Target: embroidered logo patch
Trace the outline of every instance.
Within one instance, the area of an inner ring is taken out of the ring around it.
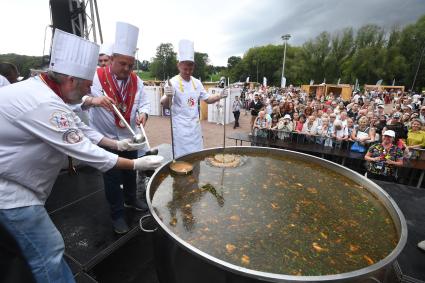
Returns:
[[[66,131],[63,135],[63,141],[70,144],[74,144],[82,141],[84,137],[83,133],[78,129],[74,128]]]
[[[194,107],[195,105],[195,98],[194,100],[191,96],[189,99],[188,97],[187,104],[189,107]]]
[[[50,120],[51,124],[60,129],[74,127],[74,118],[72,113],[62,112],[54,112],[51,116]]]

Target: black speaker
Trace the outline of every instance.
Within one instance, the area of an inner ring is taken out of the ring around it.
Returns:
[[[50,4],[51,16],[53,28],[57,28],[66,32],[82,36],[83,29],[86,22],[84,2],[77,0],[49,0]],[[81,27],[78,20],[74,21],[76,26],[75,33],[72,28],[72,19],[78,19],[79,15],[83,16],[82,17],[82,25]]]

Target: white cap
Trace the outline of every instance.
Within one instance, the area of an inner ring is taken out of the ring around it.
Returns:
[[[291,119],[291,116],[288,114],[287,114],[282,118],[285,119]]]
[[[92,80],[94,76],[97,67],[99,50],[99,45],[75,35],[63,31],[58,29],[55,29],[53,40],[49,70],[59,73],[87,80]]]
[[[103,43],[100,47],[99,55],[102,54],[109,56],[111,56],[112,55],[113,43]]]
[[[395,132],[392,130],[388,130],[384,132],[383,135],[384,136],[391,136],[389,137],[395,138]]]
[[[127,23],[121,22],[117,22],[116,25],[115,41],[112,49],[112,53],[115,53],[128,56],[135,57],[137,46],[138,37],[139,31],[138,27],[132,25]]]
[[[178,52],[179,57],[178,58],[179,62],[186,61],[190,61],[194,62],[194,42],[184,39],[179,41]]]

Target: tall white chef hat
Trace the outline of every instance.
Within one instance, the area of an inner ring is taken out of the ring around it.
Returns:
[[[109,56],[111,56],[112,55],[113,43],[103,43],[100,47],[99,55],[102,54]]]
[[[117,22],[116,25],[115,41],[112,49],[113,53],[135,57],[137,45],[139,31],[138,27],[132,25],[127,23],[121,22]]]
[[[194,62],[194,42],[189,40],[183,39],[179,41],[178,51],[179,59],[178,57],[179,62],[186,61],[190,61]]]
[[[75,35],[68,33],[58,29],[55,29],[53,40],[49,70],[59,73],[87,80],[92,80],[94,76],[97,66],[99,50],[99,45]]]

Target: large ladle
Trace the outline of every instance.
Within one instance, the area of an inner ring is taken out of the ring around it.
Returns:
[[[141,122],[139,126],[143,136],[146,143],[147,150],[149,150],[144,154],[147,155],[157,155],[158,153],[158,149],[151,149],[150,144],[148,140],[148,138],[144,129],[144,127],[142,123]]]
[[[176,161],[175,158],[175,147],[174,143],[173,124],[172,108],[173,102],[173,96],[169,98],[169,100],[170,120],[171,130],[171,134],[172,154],[173,160],[169,166],[171,173],[175,174],[176,175],[187,175],[193,172],[193,165],[187,162],[183,161]],[[171,82],[168,80],[165,86],[166,87],[170,86],[171,87],[172,87]]]
[[[142,143],[146,137],[146,135],[138,134],[136,134],[129,124],[127,122],[115,104],[112,104],[112,108],[115,113],[119,118],[122,123],[124,124],[127,129],[133,136],[133,141],[136,143]],[[102,91],[103,95],[107,97],[107,96],[104,91]]]

